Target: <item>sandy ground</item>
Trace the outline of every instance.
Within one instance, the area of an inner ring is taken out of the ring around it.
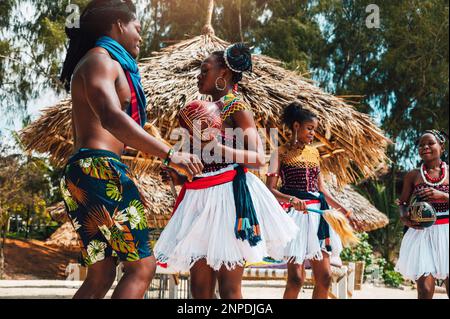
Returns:
[[[7,239],[5,247],[5,263],[6,279],[17,280],[53,279],[62,280],[66,278],[65,269],[67,264],[73,262],[77,262],[79,254],[78,252],[64,249],[46,246],[43,241],[33,240],[28,241],[12,239]]]
[[[65,281],[65,268],[68,263],[77,261],[78,252],[46,246],[43,242],[34,240],[25,241],[8,239],[6,243],[5,255],[6,259],[6,280],[0,280],[0,299],[7,298],[36,298],[67,299],[72,297],[82,282]],[[243,294],[245,299],[280,299],[283,295],[285,282],[281,281],[243,281]],[[401,289],[394,289],[383,287],[376,287],[370,284],[365,284],[361,290],[354,292],[353,299],[415,299],[418,292],[410,287],[405,287]],[[304,289],[299,299],[311,299],[312,289]],[[446,294],[437,293],[434,298],[447,299]],[[111,297],[111,290],[106,298]]]
[[[39,280],[28,281],[24,280],[17,281],[13,280],[0,281],[0,299],[10,298],[15,299],[68,299],[72,297],[81,283],[73,281]],[[283,281],[269,281],[271,282],[260,281],[256,282],[252,281],[245,281],[243,284],[243,294],[245,299],[281,299],[284,291]],[[415,299],[417,292],[410,287],[404,287],[401,289],[395,289],[383,287],[376,287],[370,284],[365,284],[362,290],[356,291],[354,293],[353,299]],[[310,299],[312,291],[311,289],[304,289],[299,299]],[[447,294],[436,293],[434,299],[447,299]],[[112,290],[108,293],[107,298],[111,296]]]

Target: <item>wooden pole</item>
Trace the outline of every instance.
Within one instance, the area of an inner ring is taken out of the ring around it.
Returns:
[[[5,271],[5,255],[4,250],[5,252],[6,239],[6,235],[9,231],[9,226],[10,218],[8,213],[4,212],[4,216],[1,216],[2,212],[0,207],[0,261],[0,280],[4,279]]]
[[[203,27],[202,34],[207,35],[213,36],[215,33],[215,32],[212,26],[212,18],[214,10],[214,0],[209,0],[206,17],[205,26]]]
[[[244,39],[242,25],[242,1],[240,0],[238,0],[238,21],[239,25],[240,41],[243,42],[244,42]]]

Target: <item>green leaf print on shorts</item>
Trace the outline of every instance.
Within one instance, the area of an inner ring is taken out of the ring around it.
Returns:
[[[107,158],[98,157],[100,158],[91,158],[81,159],[78,163],[83,173],[97,179],[106,180],[113,180],[115,176],[114,177],[114,172]]]
[[[120,189],[119,188],[117,181],[113,180],[112,180],[108,182],[106,186],[106,195],[111,199],[115,201],[122,201],[122,193]]]
[[[127,209],[127,214],[130,224],[131,228],[134,229],[142,230],[147,228],[148,226],[146,218],[143,204],[138,200],[132,200],[129,205]]]
[[[73,212],[74,211],[78,208],[78,204],[76,202],[72,197],[67,187],[65,177],[62,177],[60,181],[60,188],[63,198],[68,208],[69,212]]]

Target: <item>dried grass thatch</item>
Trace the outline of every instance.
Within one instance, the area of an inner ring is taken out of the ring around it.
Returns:
[[[267,136],[268,128],[279,128],[279,136],[282,143],[288,138],[286,128],[280,124],[280,115],[284,106],[290,102],[296,100],[317,114],[321,122],[316,144],[322,156],[322,171],[337,177],[333,187],[341,186],[357,181],[359,177],[371,177],[386,160],[385,149],[389,141],[374,124],[369,116],[358,112],[343,100],[326,93],[298,74],[284,69],[281,62],[263,55],[254,55],[254,72],[244,78],[241,84],[241,92],[245,101],[252,107],[258,127],[266,129],[267,145],[274,146]],[[150,134],[168,139],[171,133],[178,125],[177,115],[181,107],[188,101],[207,98],[197,92],[196,79],[201,62],[210,52],[223,49],[230,44],[215,36],[211,24],[214,2],[210,0],[203,35],[179,43],[157,52],[152,53],[151,57],[142,60],[140,65],[144,88],[149,102],[148,111],[149,121],[154,123],[146,128]],[[71,100],[67,99],[54,106],[44,109],[41,117],[22,131],[20,135],[25,147],[30,150],[48,154],[55,165],[63,165],[73,151],[71,119]],[[131,150],[121,158],[136,172],[140,173],[140,186],[147,200],[151,205],[151,209],[147,210],[148,216],[168,216],[174,200],[168,188],[151,177],[158,171],[159,163],[138,151]],[[345,197],[351,200],[348,206],[353,208],[356,215],[361,216],[362,230],[372,230],[385,225],[387,218],[352,189],[347,187],[343,192],[336,190],[336,196],[340,199]],[[53,215],[61,214],[64,210],[61,204],[52,208]],[[150,225],[153,218],[149,218]],[[154,221],[157,228],[158,221]]]
[[[325,180],[326,187],[332,196],[345,207],[352,210],[354,214],[355,223],[357,224],[359,231],[369,232],[387,226],[389,222],[388,217],[371,204],[369,200],[355,190],[352,185],[339,186],[336,176],[331,174]],[[259,175],[259,176],[264,182],[266,178],[264,173],[266,172],[268,167],[266,166]],[[280,180],[278,184],[282,184]]]
[[[280,123],[280,114],[285,105],[294,100],[299,101],[304,107],[313,110],[319,117],[321,122],[317,143],[323,159],[322,166],[325,173],[333,173],[337,178],[340,186],[356,181],[361,177],[373,176],[376,169],[386,161],[385,149],[389,141],[368,115],[358,112],[343,100],[325,92],[297,73],[282,68],[281,62],[262,55],[254,55],[254,71],[251,75],[245,76],[241,84],[241,92],[245,101],[251,105],[258,126],[267,129],[273,127],[279,128],[282,143],[287,138],[288,132]],[[209,33],[179,43],[154,53],[148,58],[142,60],[140,65],[144,88],[149,101],[148,112],[149,118],[161,132],[164,138],[168,139],[172,130],[178,126],[177,116],[180,109],[186,102],[205,97],[198,94],[196,80],[201,62],[211,51],[223,49],[229,44]],[[21,132],[21,138],[27,149],[49,154],[55,164],[61,165],[67,160],[73,149],[71,126],[71,101],[67,99],[42,111],[42,116]],[[137,156],[136,163],[148,164],[141,154],[135,154],[128,157],[132,162]]]
[[[329,184],[328,189],[333,196],[343,205],[352,209],[354,213],[355,222],[362,231],[369,232],[387,226],[389,222],[388,217],[373,206],[368,200],[349,185],[346,185],[342,190],[335,186],[334,187]]]
[[[45,243],[46,245],[50,246],[63,248],[70,249],[77,249],[80,247],[78,237],[73,226],[72,226],[71,222],[67,221],[53,233],[50,237]],[[64,210],[64,205],[61,205],[62,203],[57,205],[59,209],[62,206],[62,210]]]

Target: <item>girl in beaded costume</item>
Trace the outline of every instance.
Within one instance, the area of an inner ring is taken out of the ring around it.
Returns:
[[[418,142],[419,154],[423,161],[421,167],[410,172],[405,176],[402,193],[399,200],[401,217],[402,221],[408,228],[401,243],[400,254],[396,269],[406,278],[417,282],[418,299],[432,299],[434,292],[436,279],[444,280],[448,295],[449,255],[449,188],[448,165],[441,157],[445,152],[445,143],[448,138],[445,133],[435,130],[429,130],[422,135]],[[431,227],[422,228],[416,223],[411,221],[408,207],[412,198],[427,202],[432,205],[436,212],[437,220]]]
[[[283,206],[290,207],[289,215],[301,229],[296,238],[292,241],[285,251],[285,257],[288,261],[288,279],[284,299],[297,299],[304,280],[304,261],[309,259],[315,279],[315,286],[313,294],[314,299],[328,298],[328,291],[331,284],[331,262],[337,264],[341,263],[339,256],[343,247],[338,236],[321,215],[307,212],[306,208],[312,208],[324,210],[329,208],[328,203],[334,208],[341,211],[352,223],[351,212],[336,201],[326,190],[320,171],[320,156],[318,150],[310,145],[313,141],[319,122],[317,116],[311,112],[302,108],[299,103],[293,102],[285,108],[282,118],[283,122],[292,130],[292,140],[283,146],[272,155],[270,166],[267,175],[267,186]],[[277,185],[280,177],[282,182],[282,187],[278,190]]]
[[[194,299],[213,299],[217,280],[221,299],[242,299],[241,284],[245,262],[261,262],[267,256],[283,258],[282,252],[291,240],[297,236],[298,228],[282,209],[276,199],[259,178],[247,171],[247,167],[257,168],[265,165],[265,160],[262,142],[259,137],[250,107],[241,97],[234,92],[235,85],[241,80],[244,71],[250,71],[252,67],[250,50],[244,44],[235,44],[222,51],[213,52],[201,65],[201,72],[198,77],[198,87],[201,94],[210,95],[218,107],[222,132],[205,146],[209,148],[211,143],[217,146],[220,156],[211,163],[202,156],[204,167],[202,175],[190,182],[183,176],[172,170],[163,173],[163,180],[168,180],[168,174],[175,184],[184,186],[176,202],[173,216],[155,247],[155,254],[160,262],[177,271],[191,271],[191,288]],[[229,129],[240,129],[245,135],[245,139],[240,139],[239,133],[229,135]]]

